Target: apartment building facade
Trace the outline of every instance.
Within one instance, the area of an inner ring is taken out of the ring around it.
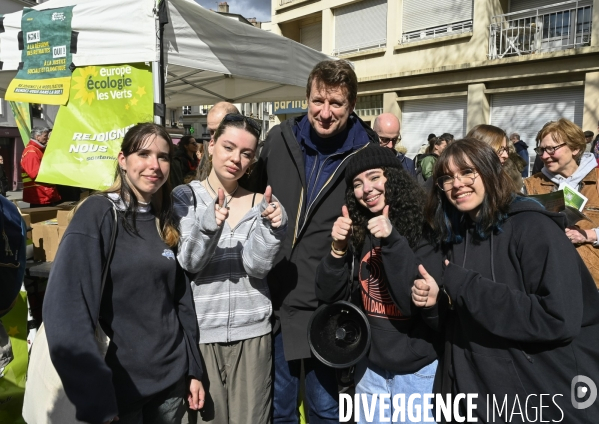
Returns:
[[[414,154],[431,133],[440,134],[446,131],[462,138],[473,125],[489,123],[520,134],[532,150],[536,134],[545,122],[563,117],[570,119],[586,130],[598,131],[599,106],[599,0],[576,0],[559,2],[551,0],[272,0],[272,31],[333,56],[349,60],[354,64],[359,80],[358,114],[368,122],[383,111],[395,113],[402,122],[403,144]]]

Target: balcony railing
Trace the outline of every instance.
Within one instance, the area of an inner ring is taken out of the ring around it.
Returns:
[[[459,34],[472,31],[473,22],[471,20],[467,21],[459,22],[438,27],[430,28],[402,34],[401,44],[447,36],[450,35]]]
[[[375,40],[359,44],[334,49],[333,54],[336,56],[344,54],[355,53],[373,49],[386,47],[386,39],[382,39],[380,40]]]
[[[365,108],[355,109],[355,113],[359,116],[377,116],[383,113],[383,109],[384,108],[381,107],[377,108]]]
[[[592,0],[578,0],[558,3],[533,9],[493,16],[489,31],[489,47],[488,58],[493,59],[502,58],[508,56],[519,56],[528,54],[548,52],[585,46],[590,45],[592,18]]]

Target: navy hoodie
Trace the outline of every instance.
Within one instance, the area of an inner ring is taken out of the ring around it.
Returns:
[[[156,227],[156,216],[151,212],[137,212],[136,223],[138,234],[134,234],[123,225],[123,218],[119,217],[113,255],[106,284],[101,297],[101,274],[107,258],[114,221],[111,202],[102,196],[92,196],[79,207],[63,237],[50,274],[43,307],[43,315],[51,359],[62,381],[67,396],[75,406],[77,419],[94,424],[104,423],[116,415],[127,413],[135,406],[178,382],[184,376],[202,377],[202,366],[198,347],[199,333],[190,285],[173,252],[161,239]],[[106,357],[100,355],[94,337],[94,329],[97,317],[102,328],[111,340]]]

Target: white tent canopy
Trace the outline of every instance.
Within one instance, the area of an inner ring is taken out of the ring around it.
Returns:
[[[187,105],[211,104],[223,100],[235,102],[254,102],[298,99],[305,97],[305,84],[310,71],[317,62],[327,59],[327,56],[286,38],[233,20],[203,8],[191,0],[167,0],[169,22],[164,29],[164,50],[166,74],[165,102],[169,108]],[[102,65],[158,61],[159,55],[155,15],[155,0],[51,0],[34,7],[39,10],[75,5],[73,11],[72,30],[78,32],[77,53],[72,55],[75,66]],[[22,11],[5,15],[4,22],[5,32],[0,34],[0,60],[2,64],[0,75],[0,97],[10,81],[15,75],[21,59],[17,36],[20,30]]]

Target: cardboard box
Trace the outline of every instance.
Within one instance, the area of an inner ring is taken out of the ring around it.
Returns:
[[[29,214],[23,214],[21,215],[27,229],[30,229],[31,227],[31,219]],[[28,240],[31,240],[32,238],[32,231],[28,231],[26,236]]]
[[[21,210],[22,216],[26,223],[32,230],[28,235],[28,239],[31,239],[33,243],[33,257],[34,261],[53,261],[57,251],[59,243],[65,231],[68,224],[67,219],[68,215],[78,202],[66,202],[55,207],[26,208]]]
[[[33,229],[32,234],[34,249],[34,261],[53,261],[55,257],[61,239],[66,229],[66,226],[59,226],[52,220],[43,222],[32,224]]]
[[[29,214],[21,214],[22,218],[25,223],[26,228],[31,228],[31,218]]]
[[[27,214],[30,216],[30,220],[31,224],[42,222],[51,219],[56,218],[59,208],[55,207],[41,207],[39,208],[29,208],[21,209],[21,214]]]
[[[43,235],[45,255],[45,260],[49,262],[54,260],[57,252],[60,241],[66,229],[66,226],[52,225],[43,225]]]
[[[68,226],[68,218],[71,211],[79,202],[65,202],[58,205],[59,210],[57,212],[57,222],[59,226]]]
[[[57,205],[58,208],[63,209],[70,210],[72,209],[80,203],[80,201],[70,201],[68,202],[64,202]]]
[[[46,261],[45,250],[45,243],[43,237],[43,233],[45,225],[42,223],[34,223],[30,226],[32,226],[32,237],[34,249],[34,258],[33,256],[34,261]]]

